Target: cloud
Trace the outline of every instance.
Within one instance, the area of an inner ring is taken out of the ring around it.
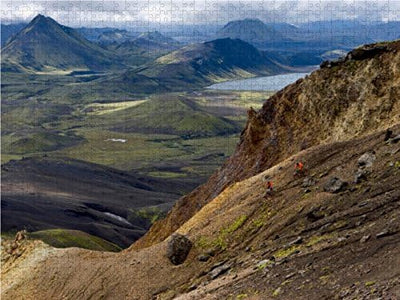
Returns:
[[[301,23],[322,20],[347,19],[357,19],[375,21],[380,20],[387,21],[400,20],[400,0],[364,1],[349,0],[341,1],[315,1],[311,0],[291,1],[274,0],[270,1],[264,0],[152,0],[125,1],[119,0],[109,1],[87,0],[63,1],[49,0],[45,1],[39,0],[3,0],[1,4],[1,20],[6,22],[15,21],[28,21],[39,13],[47,15],[66,25],[73,26],[132,26],[149,23],[162,24],[224,24],[234,19],[253,18],[258,18],[266,22],[278,22]]]

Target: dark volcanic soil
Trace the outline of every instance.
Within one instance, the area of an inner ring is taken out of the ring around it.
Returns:
[[[161,214],[171,207],[174,201],[180,197],[182,191],[188,191],[197,184],[193,182],[176,182],[142,177],[136,174],[131,174],[110,168],[71,159],[30,158],[19,161],[12,161],[2,166],[2,218],[1,223],[3,231],[26,229],[32,231],[54,228],[64,228],[81,230],[100,237],[124,247],[128,246],[135,240],[144,234],[150,224],[148,220],[138,217],[132,217],[132,213],[136,210],[150,206],[157,207]],[[123,218],[119,220],[116,216]]]

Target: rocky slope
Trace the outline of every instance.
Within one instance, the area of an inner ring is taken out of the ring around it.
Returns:
[[[180,200],[166,219],[152,228],[146,237],[125,251],[118,253],[95,252],[79,249],[54,250],[34,241],[26,240],[19,243],[2,261],[2,298],[7,299],[228,299],[269,299],[274,297],[280,299],[386,298],[395,299],[400,297],[400,188],[400,176],[399,64],[399,42],[354,50],[344,62],[326,63],[322,69],[281,91],[267,101],[259,112],[250,111],[249,120],[235,154],[206,184]],[[176,241],[176,236],[167,237],[173,232],[185,235],[191,242],[190,252],[183,264],[175,265],[166,258],[171,251],[171,241]],[[304,161],[307,173],[299,177],[293,177],[293,166],[296,161]],[[274,193],[265,197],[265,179],[274,181]]]
[[[166,258],[169,239],[137,251],[128,250],[118,253],[93,252],[75,248],[57,251],[28,239],[3,258],[2,277],[2,299],[173,299],[217,299],[236,298],[269,299],[276,295],[278,299],[331,299],[337,295],[345,299],[380,297],[395,299],[400,296],[399,285],[400,209],[400,155],[398,138],[385,142],[386,131],[381,131],[358,139],[313,147],[293,156],[259,174],[231,185],[205,206],[193,217],[176,231],[185,235],[194,243],[184,264],[174,265]],[[307,163],[307,176],[293,179],[293,163],[299,159]],[[273,196],[265,198],[265,176],[276,182]],[[335,177],[348,184],[334,190],[329,182]],[[353,182],[355,174],[360,170],[366,173],[358,183]],[[400,135],[400,126],[391,127],[393,135]]]
[[[306,78],[302,79],[280,91],[268,99],[260,111],[250,110],[247,125],[241,136],[240,142],[234,154],[219,171],[214,174],[207,183],[178,201],[166,219],[152,227],[148,234],[133,247],[137,248],[144,247],[163,240],[191,217],[203,206],[211,200],[230,184],[252,176],[272,166],[290,155],[313,145],[351,139],[400,122],[400,78],[399,74],[400,64],[400,41],[384,44],[367,46],[351,52],[343,62],[337,62],[314,72]]]

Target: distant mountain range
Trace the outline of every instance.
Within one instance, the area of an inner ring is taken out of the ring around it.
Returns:
[[[160,81],[165,85],[184,83],[182,87],[208,84],[224,79],[275,74],[282,71],[282,66],[296,66],[316,65],[325,59],[335,59],[357,45],[385,39],[397,39],[400,35],[400,22],[364,24],[356,21],[311,22],[297,26],[285,23],[265,23],[257,19],[248,19],[231,21],[214,33],[203,32],[197,26],[198,36],[210,41],[185,46],[176,40],[157,31],[141,33],[115,28],[84,28],[74,29],[59,24],[49,17],[38,15],[28,24],[2,25],[2,41],[7,40],[7,44],[2,48],[2,71],[55,72],[77,70],[99,71],[126,70],[133,67],[138,69],[127,71],[123,76],[134,73],[133,78],[142,82],[144,77],[149,78],[146,85],[151,86]]]
[[[143,33],[138,36],[134,38],[128,39],[122,42],[115,41],[106,45],[106,49],[117,53],[126,64],[132,66],[137,66],[141,64],[145,63],[171,51],[177,49],[183,45],[172,38],[167,37],[163,35],[157,31],[149,32]]]

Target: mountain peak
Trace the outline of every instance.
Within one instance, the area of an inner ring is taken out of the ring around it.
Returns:
[[[51,22],[58,23],[55,20],[50,17],[44,16],[46,15],[38,14],[30,23],[30,24],[34,24],[46,22],[46,23]]]
[[[111,64],[111,59],[105,51],[105,50],[81,37],[74,29],[57,23],[54,19],[38,14],[32,21],[13,38],[2,51],[4,61],[8,60],[13,65],[16,61],[19,66],[24,66],[25,69],[37,71],[45,70],[49,67],[63,70],[77,68],[101,69]]]

